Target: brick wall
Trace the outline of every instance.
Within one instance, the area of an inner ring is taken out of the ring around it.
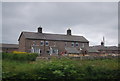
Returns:
[[[49,45],[47,46],[45,45],[45,40],[37,40],[33,40],[21,38],[20,42],[18,43],[23,45],[19,45],[21,51],[30,52],[31,52],[31,49],[33,45],[39,46],[37,47],[40,48],[41,52],[41,54],[45,54],[48,55],[47,52],[50,48],[51,47],[57,47],[59,51],[60,54],[61,52],[65,51],[65,47],[72,47],[71,44],[73,42],[56,41],[49,40],[48,43],[49,41]],[[79,42],[76,42],[80,45],[76,47],[75,45],[74,48],[75,46],[78,50],[79,49],[82,47],[83,43]],[[86,47],[89,47],[89,43],[84,43],[85,48]],[[44,42],[44,45],[42,46],[41,47],[40,43],[42,41]],[[74,43],[76,43],[75,41]]]
[[[25,52],[25,42],[26,40],[24,36],[25,35],[21,35],[21,37],[19,41],[19,51],[24,52]]]

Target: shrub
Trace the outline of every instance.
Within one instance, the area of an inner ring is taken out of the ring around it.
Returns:
[[[25,52],[13,51],[14,54],[27,54],[27,52]]]
[[[87,81],[91,80],[92,81],[105,80],[110,80],[115,79],[115,80],[119,79],[120,71],[118,68],[119,67],[109,67],[109,65],[115,66],[119,66],[118,65],[117,61],[112,59],[104,60],[91,60],[93,61],[87,60],[72,60],[68,58],[56,59],[54,58],[48,61],[48,60],[33,61],[35,62],[33,63],[17,61],[12,60],[8,61],[4,59],[3,62],[3,81],[6,80],[6,81],[11,79],[11,80],[13,79],[17,81],[20,79],[25,80],[29,79],[33,81],[57,81],[55,80],[62,81]]]
[[[5,59],[13,60],[22,61],[35,61],[35,60],[38,55],[39,54],[33,53],[2,53],[2,58]]]

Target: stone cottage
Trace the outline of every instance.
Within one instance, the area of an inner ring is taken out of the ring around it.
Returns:
[[[79,54],[82,49],[83,47],[84,49],[89,47],[89,42],[85,37],[81,36],[72,35],[71,30],[72,29],[69,29],[67,30],[67,34],[57,34],[43,33],[42,28],[43,27],[39,27],[37,31],[38,32],[21,32],[21,33],[18,40],[19,42],[19,51],[24,52],[37,53],[41,55],[57,55],[61,54],[74,53]]]

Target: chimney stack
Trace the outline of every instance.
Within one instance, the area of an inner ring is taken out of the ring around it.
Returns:
[[[104,46],[104,42],[101,42],[101,46]]]
[[[71,35],[71,32],[70,27],[67,31],[67,35]]]
[[[42,27],[40,27],[42,26],[38,27],[38,33],[42,33]]]
[[[102,46],[106,45],[105,44],[105,40],[103,36],[103,41],[101,43]]]

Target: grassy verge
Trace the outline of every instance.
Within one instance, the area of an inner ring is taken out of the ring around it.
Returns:
[[[91,81],[106,80],[118,80],[119,78],[120,72],[119,68],[118,61],[120,61],[120,60],[116,59],[112,59],[96,60],[72,60],[68,58],[65,58],[57,59],[54,58],[50,60],[31,61],[22,61],[6,59],[3,59],[3,63],[2,68],[3,66],[3,73],[2,71],[3,77],[3,81],[7,80],[9,81],[16,80],[16,81],[20,80],[24,81],[22,80],[42,81],[46,80],[49,81],[55,81],[53,80],[62,81],[86,81],[93,80]]]

